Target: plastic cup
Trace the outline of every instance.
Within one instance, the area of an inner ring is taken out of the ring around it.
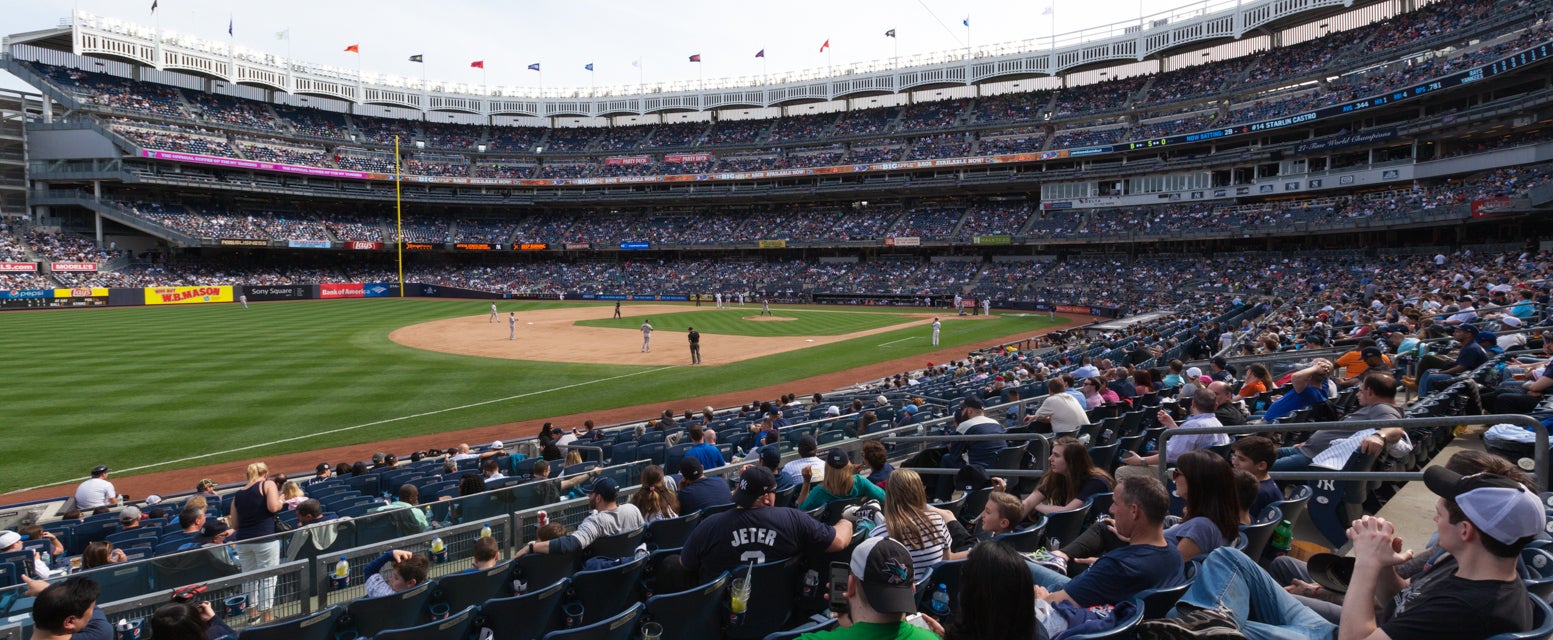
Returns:
[[[746,610],[750,592],[750,584],[747,578],[739,578],[734,581],[730,590],[731,598],[730,606],[732,613],[739,614],[743,614]]]
[[[648,622],[642,626],[641,630],[642,640],[660,640],[663,632],[663,628],[661,624],[654,622]]]

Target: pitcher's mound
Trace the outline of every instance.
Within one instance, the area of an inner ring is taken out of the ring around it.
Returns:
[[[741,320],[762,322],[777,321],[794,321],[798,318],[789,317],[767,316],[758,316],[746,316],[741,318]]]

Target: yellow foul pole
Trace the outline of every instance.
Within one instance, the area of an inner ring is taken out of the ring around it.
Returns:
[[[399,297],[404,297],[405,293],[403,259],[403,252],[404,244],[402,226],[402,199],[401,195],[402,183],[402,172],[400,154],[400,139],[396,134],[394,147],[395,167],[396,207],[396,243],[399,287]]]

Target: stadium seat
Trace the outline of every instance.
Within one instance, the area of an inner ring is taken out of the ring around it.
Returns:
[[[528,592],[511,597],[489,599],[481,607],[485,626],[492,631],[494,640],[537,640],[555,626],[560,605],[570,586],[570,580],[564,578],[550,585],[539,588],[530,587]]]
[[[958,518],[962,524],[968,525],[980,517],[980,516],[993,491],[993,487],[984,487],[963,496],[963,502],[957,513]]]
[[[447,604],[450,610],[459,610],[468,606],[481,604],[487,600],[503,595],[504,590],[510,589],[510,583],[513,572],[514,561],[508,560],[497,564],[492,568],[479,571],[467,571],[444,575],[437,580],[437,586],[431,600]]]
[[[645,609],[645,605],[639,603],[611,618],[573,629],[552,632],[545,635],[542,640],[629,640],[635,636],[638,626],[638,622]]]
[[[418,626],[400,629],[385,630],[373,636],[373,640],[465,640],[479,607],[470,605],[444,619],[432,621]]]
[[[516,579],[521,580],[531,586],[551,584],[565,578],[569,578],[577,571],[579,560],[578,556],[573,554],[551,553],[546,554],[528,553],[517,559],[515,573]]]
[[[655,595],[645,601],[647,618],[662,625],[665,639],[690,638],[715,638],[720,636],[722,625],[726,616],[724,605],[727,601],[727,585],[730,578],[729,573],[724,573],[710,582],[685,591]]]
[[[700,520],[702,515],[698,512],[673,518],[659,519],[648,524],[645,529],[643,540],[653,549],[668,548],[677,548],[683,546],[684,541]]]
[[[730,583],[746,575],[750,576],[751,588],[748,608],[743,615],[732,618],[726,630],[726,637],[745,640],[761,638],[784,627],[792,612],[799,572],[802,568],[802,557],[795,557],[787,560],[739,567],[732,572]]]
[[[940,563],[933,568],[932,579],[917,592],[918,610],[931,612],[931,600],[939,584],[945,585],[950,601],[951,615],[958,610],[958,591],[960,576],[965,560],[948,560]]]
[[[1093,633],[1083,633],[1064,636],[1064,640],[1127,640],[1133,638],[1135,634],[1135,628],[1144,618],[1144,606],[1135,599],[1118,605],[1115,611],[1118,619],[1112,628],[1107,630]],[[1126,612],[1122,613],[1125,607]]]
[[[1241,534],[1246,540],[1246,545],[1243,550],[1247,556],[1255,560],[1262,557],[1271,538],[1276,528],[1284,518],[1281,512],[1274,506],[1263,510],[1262,516],[1250,525],[1244,525],[1240,527]]]
[[[1085,528],[1102,518],[1109,517],[1109,510],[1112,505],[1114,497],[1114,492],[1106,492],[1093,495],[1089,501],[1089,512],[1085,518]]]
[[[1046,547],[1050,549],[1056,549],[1073,540],[1083,531],[1090,508],[1091,503],[1087,503],[1074,509],[1050,513],[1046,514],[1047,522],[1045,533]]]
[[[100,590],[98,601],[103,602],[112,602],[141,596],[152,590],[151,579],[151,570],[148,563],[131,563],[127,562],[99,567],[81,574],[91,577],[98,583]]]
[[[590,619],[612,616],[625,608],[627,604],[640,600],[639,593],[640,579],[649,557],[644,553],[614,567],[589,571],[578,571],[572,577],[571,595],[583,604]]]
[[[384,630],[406,628],[419,624],[427,618],[426,610],[435,586],[436,580],[430,580],[404,591],[384,596],[356,599],[346,605],[346,616],[340,626],[354,630],[360,637],[374,636]]]
[[[238,640],[332,640],[335,636],[336,625],[345,612],[341,606],[331,606],[316,612],[273,624],[247,628],[239,632]]]
[[[1030,553],[1038,550],[1044,543],[1044,534],[1047,524],[1047,519],[1045,515],[1037,514],[1035,521],[1013,532],[996,536],[995,539],[1009,544],[1022,553]]]
[[[627,558],[635,555],[637,547],[641,545],[645,536],[646,526],[634,530],[600,538],[593,541],[584,551],[584,557]]]
[[[1546,601],[1553,592],[1553,554],[1546,549],[1534,548],[1525,548],[1520,552],[1521,563],[1530,575],[1524,577],[1523,581],[1528,591],[1538,598]]]
[[[104,539],[118,547],[123,547],[132,545],[135,541],[149,540],[154,547],[156,541],[159,537],[159,531],[156,529],[142,528],[123,530],[111,533]]]
[[[1269,504],[1265,509],[1278,508],[1282,514],[1283,519],[1291,522],[1291,524],[1297,525],[1301,517],[1305,514],[1308,503],[1313,494],[1312,488],[1306,484],[1295,485],[1292,497]]]

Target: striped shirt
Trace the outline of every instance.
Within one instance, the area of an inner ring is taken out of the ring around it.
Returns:
[[[938,512],[927,509],[923,514],[929,524],[926,545],[916,546],[910,541],[889,535],[887,524],[880,524],[869,535],[875,537],[883,536],[895,539],[908,549],[912,557],[914,572],[913,580],[920,580],[927,571],[942,561],[951,540],[947,525]]]

